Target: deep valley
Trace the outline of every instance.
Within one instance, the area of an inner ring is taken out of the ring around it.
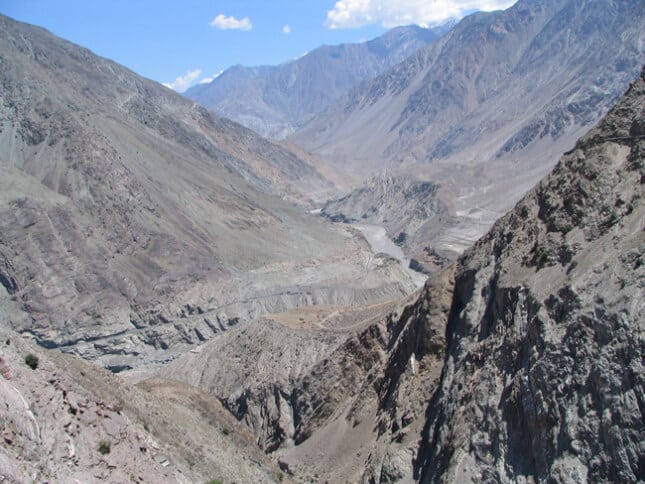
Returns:
[[[505,11],[479,12],[434,28],[399,27],[370,42],[323,47],[279,66],[235,67],[181,95],[41,28],[0,16],[0,482],[359,482],[366,483],[521,482],[642,482],[645,475],[645,60],[644,1],[520,0]]]

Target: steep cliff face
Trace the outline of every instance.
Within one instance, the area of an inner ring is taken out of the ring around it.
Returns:
[[[427,409],[428,420],[417,462],[418,477],[424,482],[457,482],[529,480],[637,482],[644,475],[645,443],[645,373],[642,360],[645,348],[645,271],[643,251],[645,244],[645,208],[643,186],[645,179],[645,71],[622,100],[601,123],[578,142],[574,149],[565,155],[553,171],[459,261],[452,305],[446,333],[447,345],[446,358],[439,387]]]

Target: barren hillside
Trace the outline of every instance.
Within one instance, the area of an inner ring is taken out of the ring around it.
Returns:
[[[0,288],[3,308],[0,317],[15,330],[33,334],[40,344],[100,359],[114,370],[170,360],[181,347],[205,340],[229,326],[267,312],[281,311],[314,302],[356,304],[401,296],[414,286],[399,268],[365,271],[365,261],[373,255],[367,243],[345,228],[332,226],[308,214],[306,208],[285,201],[333,188],[312,166],[294,154],[255,135],[250,130],[214,116],[187,99],[112,62],[35,27],[1,17],[0,22],[0,157]]]

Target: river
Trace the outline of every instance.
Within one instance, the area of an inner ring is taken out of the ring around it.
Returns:
[[[352,226],[360,231],[368,241],[372,249],[375,254],[381,252],[386,254],[400,261],[400,262],[417,287],[422,287],[428,277],[409,268],[410,259],[405,256],[402,249],[391,240],[387,235],[385,228],[377,225],[365,224],[352,224]]]

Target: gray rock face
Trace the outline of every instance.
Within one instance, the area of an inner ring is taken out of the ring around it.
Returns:
[[[276,139],[284,138],[305,123],[352,87],[367,79],[375,77],[414,53],[418,49],[435,42],[446,28],[426,29],[415,26],[395,28],[378,38],[361,44],[345,44],[338,46],[323,46],[312,51],[295,60],[276,66],[247,67],[237,66],[228,69],[210,83],[193,87],[186,91],[185,95],[218,114],[234,120],[263,135]]]
[[[422,482],[529,481],[637,482],[644,475],[645,433],[643,410],[645,379],[642,356],[645,348],[645,306],[642,295],[645,283],[643,260],[645,207],[643,196],[645,137],[645,70],[621,101],[600,124],[579,141],[573,150],[565,155],[554,170],[461,259],[457,271],[453,303],[447,327],[447,351],[441,381],[426,413],[429,417],[417,463]]]

